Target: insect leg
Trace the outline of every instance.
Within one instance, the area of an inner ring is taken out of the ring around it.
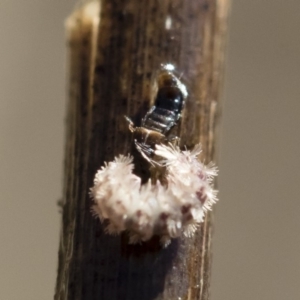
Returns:
[[[132,121],[129,117],[125,116],[124,117],[128,123],[129,124],[128,127],[131,132],[134,132],[136,130],[135,127],[134,123]]]
[[[149,157],[154,156],[154,149],[153,149],[149,146],[143,143],[140,143],[135,140],[135,144],[136,148],[140,153],[152,166],[156,165],[161,167],[162,165]]]

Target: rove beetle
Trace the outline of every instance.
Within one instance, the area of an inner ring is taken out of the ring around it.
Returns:
[[[179,138],[172,133],[172,129],[177,125],[181,117],[181,113],[183,109],[185,101],[188,95],[186,87],[174,73],[175,67],[171,64],[164,64],[158,72],[156,79],[157,89],[154,104],[145,115],[141,122],[141,127],[135,127],[134,123],[127,117],[125,117],[129,124],[129,129],[134,135],[134,141],[137,149],[147,161],[152,164],[156,162],[152,159],[154,155],[155,144],[164,144],[178,142]]]

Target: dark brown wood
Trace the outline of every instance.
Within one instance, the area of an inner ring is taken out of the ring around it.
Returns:
[[[141,245],[129,245],[126,234],[114,237],[105,234],[99,221],[92,218],[90,211],[91,202],[88,192],[93,183],[94,174],[99,167],[119,154],[135,153],[130,132],[123,115],[129,116],[138,124],[151,105],[152,78],[162,62],[175,64],[188,88],[189,95],[185,108],[180,131],[181,144],[190,148],[200,141],[203,146],[203,159],[208,162],[215,158],[215,130],[219,109],[219,88],[222,75],[224,51],[224,37],[228,7],[228,0],[164,0],[160,1],[138,0],[103,0],[101,4],[100,23],[97,11],[97,1],[78,9],[70,18],[67,24],[70,64],[70,98],[67,122],[64,204],[57,284],[55,299],[152,300],[157,299],[208,299],[211,258],[211,214],[207,216],[194,238],[188,239],[182,238],[175,240],[165,250],[160,247],[157,238]],[[136,156],[135,160],[136,172],[145,180],[149,175],[148,166]]]

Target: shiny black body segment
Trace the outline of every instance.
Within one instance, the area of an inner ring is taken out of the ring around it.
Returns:
[[[174,67],[171,65],[165,65],[162,69],[158,75],[156,85],[157,83],[157,92],[154,104],[142,120],[142,127],[152,130],[157,131],[165,135],[167,135],[171,128],[176,125],[181,116],[181,114],[184,104],[185,99],[187,95],[186,87],[182,83],[173,73]]]

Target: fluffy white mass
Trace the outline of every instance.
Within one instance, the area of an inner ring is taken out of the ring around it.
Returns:
[[[156,145],[155,155],[161,158],[160,164],[166,167],[166,174],[167,186],[163,186],[158,180],[155,184],[147,183],[141,186],[141,179],[132,173],[133,168],[132,157],[121,155],[111,162],[105,164],[96,174],[94,180],[94,185],[91,191],[94,203],[92,208],[95,215],[99,217],[101,221],[107,220],[106,232],[110,234],[118,234],[125,230],[129,232],[131,244],[148,240],[155,235],[159,235],[163,245],[167,245],[171,238],[175,238],[181,235],[192,236],[199,225],[203,220],[205,212],[210,209],[212,204],[217,201],[216,192],[212,186],[213,179],[217,174],[217,169],[212,165],[205,166],[197,158],[201,151],[201,145],[196,145],[192,151],[182,151],[177,147],[170,145]]]

